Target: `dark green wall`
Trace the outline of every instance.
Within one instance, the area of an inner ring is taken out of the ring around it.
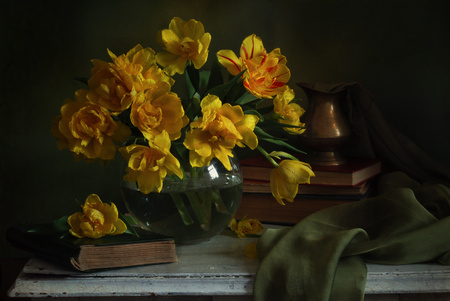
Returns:
[[[74,199],[84,200],[89,193],[98,193],[105,200],[120,202],[118,187],[120,167],[117,162],[104,167],[75,162],[67,151],[58,151],[50,130],[52,118],[58,114],[61,103],[83,85],[74,80],[75,77],[88,77],[92,58],[107,59],[106,47],[119,55],[139,43],[160,50],[154,38],[157,31],[166,27],[173,16],[201,20],[212,37],[211,52],[226,48],[237,51],[244,37],[253,33],[261,36],[268,51],[280,46],[292,71],[291,86],[298,81],[359,81],[375,95],[378,106],[395,126],[431,155],[449,166],[450,136],[450,29],[447,0],[372,0],[325,0],[193,1],[138,1],[130,0],[108,1],[11,1],[0,1],[1,46],[0,141],[1,178],[0,195],[0,215],[1,257],[22,256],[3,240],[6,226],[16,223],[50,221],[78,209]]]

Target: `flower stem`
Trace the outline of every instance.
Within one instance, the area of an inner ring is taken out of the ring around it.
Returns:
[[[257,149],[260,153],[264,155],[264,156],[274,167],[278,167],[279,165],[270,155],[270,154],[266,152],[268,151],[266,151],[259,145],[258,144]]]
[[[171,196],[174,202],[183,221],[185,225],[190,225],[194,223],[194,222],[187,209],[182,199],[180,194],[176,193],[170,193]]]
[[[223,201],[219,191],[215,190],[212,192],[211,198],[215,205],[217,212],[226,213],[228,213],[228,210],[225,205]]]
[[[186,192],[186,194],[190,202],[196,216],[202,228],[206,229],[205,230],[209,229],[209,219],[207,216],[205,210],[204,212],[204,207],[198,196],[195,192]],[[209,200],[205,200],[209,202],[211,201]]]

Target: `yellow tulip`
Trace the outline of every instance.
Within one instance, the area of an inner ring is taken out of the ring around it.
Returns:
[[[184,177],[179,162],[170,152],[171,143],[168,132],[162,130],[162,133],[154,137],[154,139],[149,141],[149,146],[137,145],[130,145],[119,149],[123,157],[128,161],[128,165],[126,169],[128,173],[124,176],[124,180],[131,182],[137,182],[139,186],[139,190],[143,193],[147,194],[155,190],[159,192],[163,189],[163,180],[166,176],[175,174],[181,179]]]
[[[204,27],[202,23],[193,19],[188,20],[187,22],[175,16],[171,21],[169,25],[169,29],[165,29],[158,33],[158,39],[165,51],[157,54],[156,57],[158,62],[170,76],[174,75],[176,73],[183,74],[187,62],[192,63],[196,69],[200,69],[207,61],[209,48],[211,37],[210,33],[205,33]]]
[[[61,109],[61,114],[57,119],[52,131],[56,138],[58,138],[58,146],[61,148],[68,148],[76,154],[81,155],[89,159],[95,159],[110,160],[114,158],[116,150],[115,142],[123,142],[131,133],[130,129],[120,122],[114,121],[110,113],[105,107],[88,101],[86,97],[89,91],[82,89],[75,92],[75,101],[68,101]]]
[[[144,48],[139,44],[125,54],[118,56],[108,50],[112,63],[99,60],[92,60],[94,66],[91,71],[91,77],[88,82],[90,89],[88,96],[89,101],[98,103],[116,113],[120,113],[130,106],[136,94],[148,90],[155,90],[155,86],[158,87],[161,82],[167,84],[170,88],[173,84],[174,80],[166,75],[156,64],[156,59],[154,50],[150,48]]]
[[[277,95],[273,101],[274,107],[274,113],[283,118],[277,120],[281,123],[297,126],[305,126],[305,124],[300,121],[300,117],[304,114],[305,110],[299,105],[295,103],[291,102],[295,96],[293,89],[287,89],[281,94]],[[302,128],[287,127],[283,129],[292,134],[299,134],[303,133],[306,129]]]
[[[182,106],[181,100],[174,92],[152,93],[148,90],[147,92],[138,94],[132,104],[130,117],[132,124],[138,128],[142,133],[144,137],[150,140],[165,130],[169,135],[171,140],[177,140],[181,135],[181,129],[187,125],[189,121]]]
[[[217,53],[219,61],[232,75],[236,75],[245,70],[243,75],[245,88],[254,95],[260,98],[272,98],[276,95],[281,93],[286,89],[285,85],[290,80],[290,71],[286,65],[286,57],[282,55],[279,48],[275,49],[268,54],[260,38],[253,34],[245,38],[241,46],[240,55],[239,59],[234,52],[230,50],[221,50]]]
[[[259,121],[259,117],[255,115],[251,114],[244,114],[244,116],[242,120],[236,123],[236,128],[243,138],[239,141],[237,141],[237,145],[243,148],[246,144],[250,149],[254,150],[258,145],[258,139],[254,131],[256,125]]]
[[[244,218],[239,221],[235,221],[237,220],[233,218],[230,224],[230,228],[239,238],[243,238],[247,236],[247,235],[258,234],[263,230],[263,226],[259,220],[255,219]]]
[[[257,146],[258,142],[257,138],[253,131],[254,128],[259,119],[255,115],[249,116],[245,115],[241,107],[237,105],[232,107],[229,103],[223,104],[218,97],[214,95],[207,95],[201,102],[202,116],[190,124],[191,129],[187,134],[184,144],[190,151],[190,162],[193,167],[199,167],[208,165],[211,159],[215,157],[230,171],[231,167],[228,157],[233,157],[232,149],[237,145],[242,147],[246,144],[253,149]]]
[[[77,212],[68,217],[68,223],[71,228],[69,231],[73,236],[80,238],[88,237],[89,238],[99,238],[106,235],[116,235],[124,233],[127,229],[126,225],[122,220],[118,218],[118,210],[114,203],[108,204],[102,202],[99,196],[95,194],[90,194],[82,207],[83,212]]]
[[[283,198],[292,203],[298,192],[298,185],[305,183],[310,183],[310,177],[314,177],[314,173],[312,170],[310,165],[306,163],[296,160],[284,160],[280,162],[279,166],[275,168],[271,171],[270,184],[272,193],[279,204],[284,205]]]

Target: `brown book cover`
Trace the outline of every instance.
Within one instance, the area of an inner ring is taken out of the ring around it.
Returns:
[[[337,166],[326,166],[312,165],[311,167],[315,174],[315,177],[311,177],[310,184],[315,185],[351,186],[356,186],[380,174],[382,170],[381,160],[377,159],[363,158],[350,158],[348,162]],[[262,155],[243,159],[240,162],[244,179],[251,180],[270,181],[270,173],[274,167]]]
[[[272,223],[277,224],[292,225],[297,223],[314,212],[338,205],[346,204],[366,198],[366,194],[360,198],[347,198],[344,196],[340,198],[330,198],[310,197],[312,198],[297,197],[293,203],[287,202],[283,205],[279,204],[271,194],[249,193],[244,193],[239,209],[235,215],[236,219],[239,219],[245,216],[249,218],[254,218],[264,223]]]
[[[177,261],[174,239],[146,231],[139,231],[139,236],[126,233],[114,236],[106,236],[97,239],[83,238],[79,239],[72,236],[67,232],[63,233],[54,232],[50,233],[35,231],[36,225],[15,225],[8,228],[6,235],[7,240],[14,246],[51,261],[56,262],[79,271],[91,271],[107,269],[152,264],[173,262]],[[45,228],[45,225],[39,225],[38,228]]]
[[[352,186],[319,185],[307,184],[300,184],[299,186],[298,193],[299,197],[307,197],[308,195],[329,196],[339,196],[343,195],[350,196],[358,196],[366,194],[372,186],[372,181],[366,181],[358,185]],[[270,185],[270,181],[265,181],[244,179],[243,184],[243,193],[271,193]]]

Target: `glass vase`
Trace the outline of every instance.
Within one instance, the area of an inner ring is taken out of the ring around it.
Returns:
[[[138,223],[142,229],[173,237],[177,243],[190,244],[197,243],[208,240],[223,231],[229,224],[240,204],[242,197],[242,174],[238,158],[235,154],[230,160],[232,170],[227,170],[220,161],[214,158],[208,166],[192,168],[189,164],[189,160],[180,161],[184,166],[185,174],[183,179],[165,177],[161,193],[156,191],[146,194],[140,192],[136,183],[122,181],[122,193],[125,204],[130,214]]]

